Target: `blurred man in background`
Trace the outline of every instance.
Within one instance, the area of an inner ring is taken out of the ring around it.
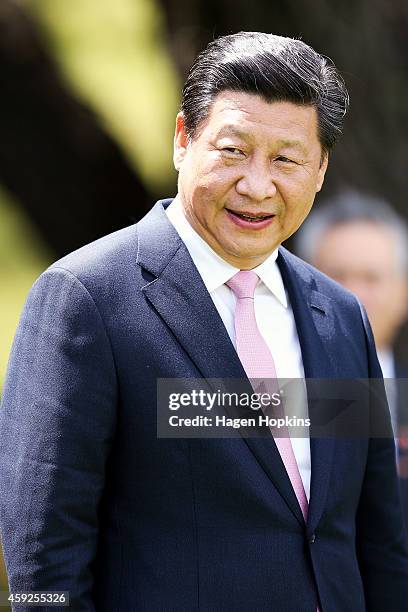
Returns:
[[[385,378],[394,434],[399,438],[398,451],[398,464],[404,500],[406,522],[408,525],[408,461],[406,435],[408,421],[403,401],[405,397],[403,380],[398,385],[392,383],[395,378],[408,378],[408,368],[395,358],[394,345],[398,333],[407,318],[408,310],[408,229],[406,223],[386,202],[351,189],[345,189],[320,208],[313,211],[298,234],[296,246],[300,256],[337,281],[356,295],[366,308],[373,331],[379,360]]]

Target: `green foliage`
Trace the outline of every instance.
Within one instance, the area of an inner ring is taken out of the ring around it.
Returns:
[[[0,190],[0,305],[0,389],[3,382],[9,353],[21,310],[28,292],[35,279],[45,268],[52,259],[52,255],[45,250],[34,230],[21,209],[5,192]]]
[[[174,172],[171,159],[171,146],[178,101],[179,84],[175,69],[166,49],[164,31],[160,12],[154,0],[26,0],[25,5],[36,17],[51,45],[51,50],[65,77],[79,96],[94,109],[108,130],[121,145],[137,168],[146,183],[154,193],[158,193],[171,183]]]

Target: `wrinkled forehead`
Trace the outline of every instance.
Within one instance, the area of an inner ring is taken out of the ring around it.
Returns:
[[[218,94],[213,100],[206,118],[202,120],[198,127],[195,137],[199,137],[205,130],[217,137],[233,137],[246,140],[253,138],[258,134],[267,136],[271,135],[275,140],[279,140],[282,146],[297,148],[303,152],[311,144],[320,144],[318,133],[318,120],[316,108],[312,105],[296,104],[290,101],[283,100],[277,101],[268,101],[263,97],[259,95],[227,90]]]
[[[395,271],[399,274],[405,274],[405,256],[408,245],[402,244],[401,238],[392,227],[378,221],[363,219],[341,220],[325,228],[320,240],[320,247],[316,245],[316,253],[340,269],[361,270]]]

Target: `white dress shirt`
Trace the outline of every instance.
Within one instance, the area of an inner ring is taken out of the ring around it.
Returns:
[[[394,355],[392,351],[387,349],[378,349],[377,352],[378,359],[382,370],[387,398],[390,412],[392,426],[394,435],[396,435],[398,430],[397,399],[398,390],[396,378]]]
[[[254,306],[257,325],[273,356],[278,379],[304,379],[304,372],[301,351],[293,313],[276,260],[278,253],[277,249],[261,264],[252,270],[261,278],[254,293]],[[166,210],[168,217],[186,246],[224,324],[234,347],[236,347],[234,320],[236,297],[226,284],[239,270],[221,258],[196,232],[185,217],[180,199],[177,196]],[[310,485],[311,467],[309,438],[305,436],[301,438],[292,438],[292,445],[308,501],[310,496]]]

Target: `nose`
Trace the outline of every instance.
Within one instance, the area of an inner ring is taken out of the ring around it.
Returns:
[[[250,164],[246,165],[245,172],[236,183],[236,191],[240,194],[254,201],[261,202],[274,196],[277,190],[273,178],[269,161],[268,160],[256,159],[254,158]]]

